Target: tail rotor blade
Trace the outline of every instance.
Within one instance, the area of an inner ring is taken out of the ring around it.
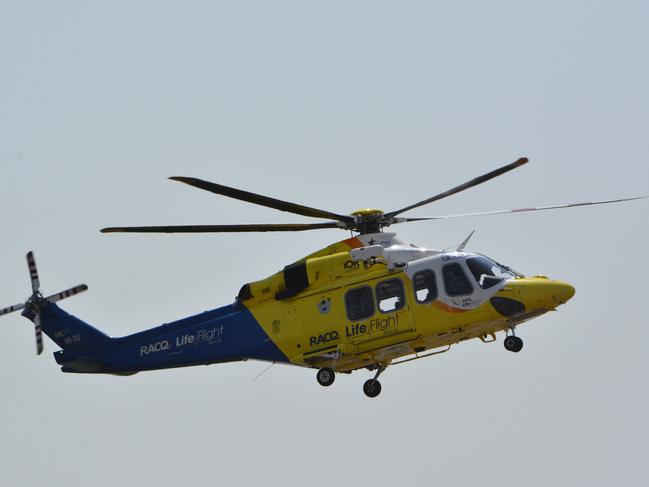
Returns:
[[[40,313],[37,313],[34,318],[35,332],[36,342],[37,354],[40,355],[43,351],[43,342],[41,325],[40,320]]]
[[[27,255],[27,261],[29,270],[33,293],[37,293],[40,288],[40,283],[34,256],[31,250]]]
[[[72,296],[87,290],[89,286],[82,284],[69,289],[53,295],[46,298],[48,302],[54,303],[61,300]]]
[[[10,306],[0,310],[0,316],[6,314],[23,309],[25,307],[24,303],[20,303],[12,306]]]

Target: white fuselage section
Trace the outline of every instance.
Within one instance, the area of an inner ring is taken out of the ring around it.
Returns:
[[[362,260],[375,259],[385,262],[389,269],[402,268],[411,281],[417,273],[426,270],[432,270],[440,280],[444,275],[443,268],[451,263],[456,263],[468,277],[473,274],[467,264],[467,260],[483,256],[473,253],[421,248],[411,244],[407,244],[398,239],[394,233],[378,233],[362,235],[357,238],[366,246],[351,251],[351,260]],[[479,307],[506,285],[507,279],[515,277],[511,274],[490,286],[475,285],[471,280],[472,292],[458,296],[448,295],[447,286],[438,285],[438,300],[451,307],[466,310]]]

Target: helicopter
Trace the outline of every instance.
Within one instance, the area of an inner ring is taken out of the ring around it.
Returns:
[[[473,231],[461,244],[449,249],[428,249],[405,242],[384,229],[395,224],[462,217],[535,211],[615,203],[645,198],[639,197],[431,217],[403,217],[403,213],[464,191],[502,175],[527,163],[525,157],[417,203],[389,212],[367,208],[346,215],[305,206],[190,177],[173,177],[169,179],[223,196],[303,216],[326,219],[317,223],[111,227],[101,229],[101,233],[293,232],[320,229],[340,229],[352,232],[350,236],[289,264],[271,276],[244,284],[231,304],[119,338],[113,338],[60,308],[56,302],[87,290],[85,283],[48,297],[43,295],[33,252],[26,254],[33,293],[25,302],[2,309],[0,315],[19,311],[35,325],[37,354],[43,353],[43,332],[59,347],[53,357],[65,373],[132,375],[143,371],[251,360],[297,365],[317,370],[316,379],[321,386],[332,386],[337,374],[347,374],[364,368],[375,374],[363,383],[363,391],[367,397],[378,397],[382,388],[379,377],[389,367],[446,352],[454,345],[475,338],[487,343],[496,341],[496,333],[504,332],[503,348],[514,353],[522,351],[523,341],[516,333],[517,327],[568,302],[576,292],[572,285],[540,275],[527,276],[485,255],[465,250]]]

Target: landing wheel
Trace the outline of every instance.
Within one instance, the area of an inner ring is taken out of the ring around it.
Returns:
[[[316,377],[319,384],[323,386],[327,387],[333,384],[335,379],[335,375],[334,371],[330,368],[321,368],[318,372]]]
[[[366,395],[371,398],[377,397],[380,393],[382,388],[380,382],[375,379],[370,379],[365,382],[363,386],[363,390]]]
[[[504,341],[504,346],[506,350],[513,352],[520,352],[523,347],[523,341],[521,338],[514,336],[507,336]]]

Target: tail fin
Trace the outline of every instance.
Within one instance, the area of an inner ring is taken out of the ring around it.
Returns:
[[[40,309],[40,325],[43,332],[65,351],[78,357],[91,358],[99,358],[109,349],[111,338],[87,323],[61,309],[55,303],[46,303]]]

